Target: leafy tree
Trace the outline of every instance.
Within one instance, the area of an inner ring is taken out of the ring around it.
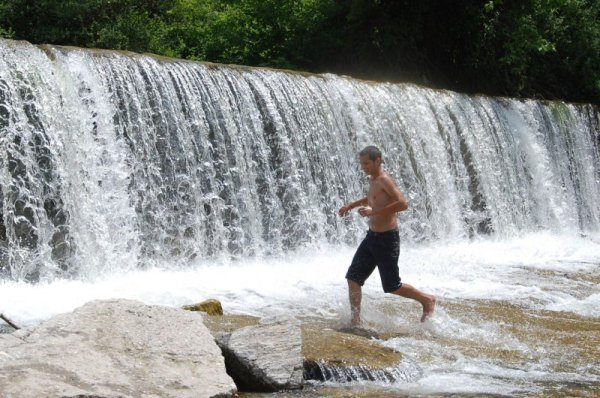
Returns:
[[[46,43],[128,50],[206,61],[340,73],[376,80],[410,81],[468,92],[600,102],[600,0],[228,0],[1,0],[0,5],[0,36],[27,40],[34,43]]]
[[[168,13],[168,27],[166,36],[170,42],[175,43],[176,53],[181,57],[218,62],[289,68],[310,63],[310,46],[314,44],[312,38],[323,38],[323,32],[319,30],[325,23],[335,5],[334,0],[249,0],[229,1],[207,0],[180,0]]]
[[[579,97],[591,100],[600,98],[600,88],[598,80],[600,76],[600,3],[596,0],[526,0],[518,2],[506,2],[502,0],[493,0],[486,3],[480,16],[483,35],[471,57],[472,61],[480,61],[477,66],[478,71],[493,78],[492,85],[511,95],[540,95],[546,97],[560,97],[572,99]],[[501,73],[491,70],[495,64]]]
[[[423,82],[429,85],[473,92],[478,91],[496,95],[529,96],[598,102],[600,98],[600,17],[600,0],[524,0],[520,1],[488,0],[440,0],[436,1],[388,0],[353,0],[347,2],[346,24],[336,33],[344,37],[342,48],[320,66],[333,67],[343,72],[369,78]]]
[[[152,41],[151,36],[156,33],[151,29],[157,25],[156,21],[172,5],[174,0],[161,1],[157,0],[38,0],[34,1],[24,0],[4,0],[0,9],[0,26],[8,26],[16,38],[38,43],[62,44],[88,47],[99,46],[116,49],[128,49],[136,51],[146,51]]]

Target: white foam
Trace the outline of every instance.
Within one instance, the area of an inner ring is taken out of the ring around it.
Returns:
[[[260,315],[284,312],[303,314],[319,313],[340,316],[347,310],[345,272],[354,252],[354,247],[323,247],[317,251],[303,250],[283,257],[215,263],[200,262],[186,269],[153,268],[105,276],[96,280],[58,280],[49,283],[31,284],[3,281],[0,285],[0,310],[20,321],[31,324],[61,312],[69,311],[90,300],[122,297],[140,300],[147,303],[176,306],[213,297],[220,299],[228,311]],[[585,298],[572,297],[571,285],[550,275],[546,277],[533,276],[529,270],[553,270],[585,272],[597,272],[597,266],[600,262],[600,244],[593,239],[564,237],[542,233],[517,239],[501,241],[485,241],[403,248],[400,260],[400,271],[403,281],[444,298],[461,299],[486,299],[505,300],[539,308],[541,302],[546,309],[571,312],[586,316],[598,316],[600,289],[591,283],[579,282],[579,288],[588,292]],[[365,285],[365,294],[382,295],[379,278],[376,271]]]
[[[582,299],[578,299],[571,296],[567,296],[562,300],[548,304],[545,308],[552,311],[572,312],[583,316],[600,318],[600,293],[596,293]]]

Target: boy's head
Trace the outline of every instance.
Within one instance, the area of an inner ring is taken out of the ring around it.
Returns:
[[[359,157],[367,156],[370,160],[374,161],[378,158],[382,158],[382,154],[378,147],[372,146],[368,146],[359,152]]]
[[[368,146],[359,152],[360,164],[363,171],[368,175],[375,175],[379,173],[380,168],[382,161],[382,156],[381,152],[377,147],[373,146]]]

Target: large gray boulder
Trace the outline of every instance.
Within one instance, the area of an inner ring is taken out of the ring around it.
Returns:
[[[269,317],[261,320],[259,324],[244,327],[236,330],[229,334],[222,335],[218,338],[218,342],[224,354],[228,371],[242,390],[255,391],[274,391],[298,389],[302,388],[303,382],[302,334],[299,320],[292,317]]]
[[[178,309],[147,305],[131,300],[92,301],[70,313],[57,316],[41,324],[33,330],[21,330],[11,334],[0,335],[0,395],[4,398],[72,397],[85,396],[97,398],[130,397],[178,397],[230,397],[237,391],[234,382],[226,373],[221,352],[198,314]]]

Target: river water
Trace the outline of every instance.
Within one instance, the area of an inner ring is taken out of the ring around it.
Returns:
[[[358,167],[356,153],[367,143],[382,147],[385,167],[408,197],[410,209],[399,215],[402,243],[400,270],[402,280],[439,297],[435,317],[421,325],[417,303],[383,294],[376,273],[364,285],[363,320],[385,337],[379,343],[397,349],[420,365],[424,377],[409,383],[319,383],[308,386],[303,396],[401,396],[408,395],[593,396],[600,394],[600,161],[600,114],[596,106],[464,95],[407,85],[364,82],[333,75],[304,75],[272,70],[202,64],[131,54],[47,46],[38,47],[22,42],[0,41],[0,190],[2,202],[2,231],[0,242],[0,312],[28,327],[94,299],[131,298],[150,304],[178,306],[211,298],[220,299],[227,313],[262,315],[285,313],[304,318],[316,317],[338,327],[350,321],[344,273],[367,226],[356,213],[342,220],[336,214],[339,206],[364,194],[367,182]]]

